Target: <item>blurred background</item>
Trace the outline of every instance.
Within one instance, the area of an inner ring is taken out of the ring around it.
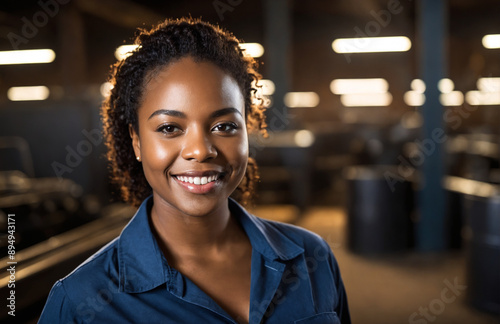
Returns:
[[[267,102],[268,138],[253,134],[250,152],[260,165],[261,179],[252,212],[261,217],[292,223],[317,232],[327,240],[339,262],[347,291],[353,323],[500,323],[500,0],[309,0],[194,0],[190,1],[116,0],[44,0],[0,2],[0,222],[2,226],[0,289],[4,298],[11,298],[9,263],[15,261],[15,320],[35,324],[52,284],[117,235],[135,211],[121,202],[115,188],[109,184],[99,113],[100,105],[110,88],[106,81],[111,64],[131,50],[137,28],[148,28],[167,17],[197,16],[233,32],[247,52],[258,60],[263,78],[260,94]],[[9,307],[2,307],[0,321],[10,322]]]

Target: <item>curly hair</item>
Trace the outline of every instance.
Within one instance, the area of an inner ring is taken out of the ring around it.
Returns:
[[[150,30],[140,30],[134,42],[138,47],[126,58],[112,65],[109,81],[113,87],[110,94],[104,102],[101,109],[106,145],[108,150],[107,157],[110,164],[112,181],[118,185],[123,199],[137,208],[153,191],[146,179],[141,164],[136,160],[129,131],[129,124],[138,132],[138,123],[137,112],[141,102],[148,76],[158,70],[184,57],[191,57],[198,61],[207,61],[213,63],[234,78],[240,88],[244,98],[246,126],[249,132],[261,131],[265,134],[265,121],[263,101],[255,98],[257,90],[256,85],[261,76],[257,71],[257,63],[253,58],[246,56],[239,46],[239,41],[230,33],[218,27],[197,19],[183,18],[174,20],[168,19]],[[250,156],[245,176],[232,196],[244,205],[251,201],[259,177],[256,163]]]

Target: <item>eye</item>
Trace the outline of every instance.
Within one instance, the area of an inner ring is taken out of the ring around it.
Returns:
[[[167,135],[175,135],[181,133],[182,131],[178,126],[170,124],[165,124],[163,125],[162,125],[157,128],[157,132],[160,132]]]
[[[231,134],[235,132],[238,128],[238,127],[235,123],[229,122],[225,122],[227,123],[220,123],[216,125],[212,128],[212,131],[227,134]]]

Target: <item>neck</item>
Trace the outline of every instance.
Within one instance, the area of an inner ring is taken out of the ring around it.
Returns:
[[[154,202],[151,213],[152,223],[161,247],[165,254],[175,257],[179,255],[187,256],[192,255],[198,256],[219,250],[227,241],[231,239],[231,233],[234,233],[234,222],[231,218],[227,202],[221,204],[215,209],[204,215],[187,215],[181,211],[175,208],[161,199],[154,199]]]

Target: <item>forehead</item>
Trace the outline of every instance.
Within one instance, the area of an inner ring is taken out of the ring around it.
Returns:
[[[229,107],[237,108],[244,116],[244,99],[240,88],[235,80],[227,73],[213,63],[205,61],[198,62],[189,57],[181,59],[150,74],[148,77],[144,88],[141,107],[149,111],[156,109],[166,109],[186,110],[190,108],[196,107],[198,112]]]

